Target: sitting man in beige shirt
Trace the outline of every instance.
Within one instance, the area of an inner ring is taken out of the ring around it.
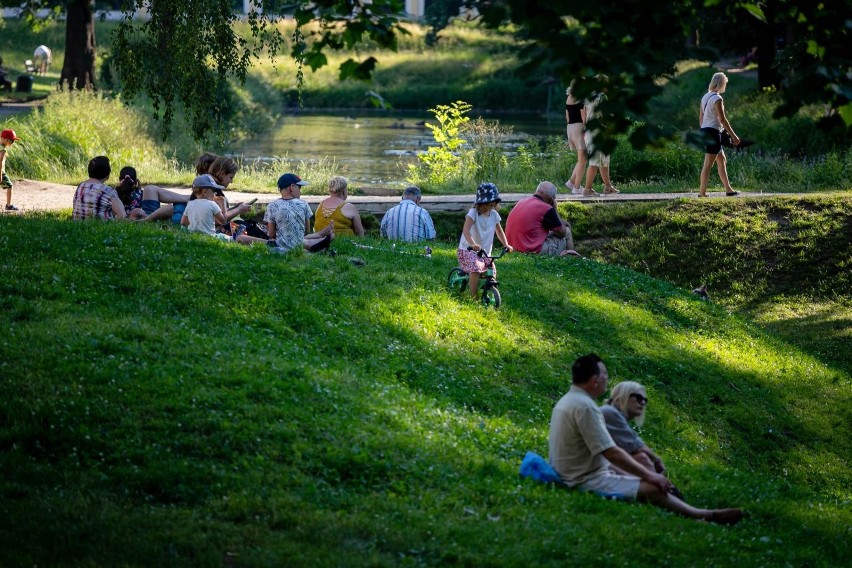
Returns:
[[[606,427],[602,413],[595,400],[607,391],[608,372],[600,357],[593,353],[577,358],[572,367],[572,386],[553,408],[549,437],[549,462],[567,485],[606,496],[648,501],[655,505],[690,518],[701,519],[720,524],[735,524],[743,517],[741,509],[704,509],[693,507],[671,494],[672,483],[663,475],[647,469],[614,443]]]

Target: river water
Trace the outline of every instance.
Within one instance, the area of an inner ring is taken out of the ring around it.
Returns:
[[[246,140],[231,149],[232,153],[240,156],[244,162],[285,158],[295,165],[302,161],[336,161],[335,171],[362,185],[391,186],[404,183],[406,164],[415,162],[417,154],[435,143],[431,132],[423,122],[438,123],[432,116],[396,115],[295,114],[284,117],[278,126],[261,136]],[[564,120],[557,117],[546,118],[536,115],[483,115],[486,121],[499,121],[502,126],[512,126],[513,132],[504,145],[505,151],[510,151],[533,136],[564,135]]]

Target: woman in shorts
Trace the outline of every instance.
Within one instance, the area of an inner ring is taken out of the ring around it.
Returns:
[[[725,92],[728,79],[724,73],[719,72],[713,75],[708,86],[708,91],[702,98],[699,113],[699,121],[702,133],[705,140],[705,152],[704,161],[700,176],[700,182],[699,197],[708,197],[706,193],[710,171],[714,162],[716,163],[719,175],[728,196],[734,196],[739,193],[731,187],[728,177],[726,165],[726,157],[722,147],[722,130],[727,131],[734,146],[739,145],[740,140],[734,132],[727,118],[721,94]]]

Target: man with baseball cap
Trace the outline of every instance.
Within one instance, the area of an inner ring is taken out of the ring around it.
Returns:
[[[309,205],[301,199],[301,188],[309,183],[293,173],[284,173],[278,180],[278,187],[281,194],[281,198],[270,203],[264,216],[264,221],[267,225],[267,232],[270,239],[274,240],[279,252],[288,252],[299,245],[312,252],[327,249],[334,236],[332,223],[321,231],[309,234],[312,212]]]
[[[0,132],[0,187],[6,188],[6,200],[5,211],[15,211],[19,209],[11,204],[12,182],[5,170],[6,154],[8,148],[13,145],[15,141],[20,140],[17,136],[14,130],[7,129]]]

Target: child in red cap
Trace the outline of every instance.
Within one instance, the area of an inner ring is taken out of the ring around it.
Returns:
[[[6,188],[6,200],[5,211],[15,211],[19,209],[11,204],[12,182],[5,170],[6,154],[7,148],[13,144],[16,140],[20,140],[12,129],[5,129],[0,134],[0,187]]]

